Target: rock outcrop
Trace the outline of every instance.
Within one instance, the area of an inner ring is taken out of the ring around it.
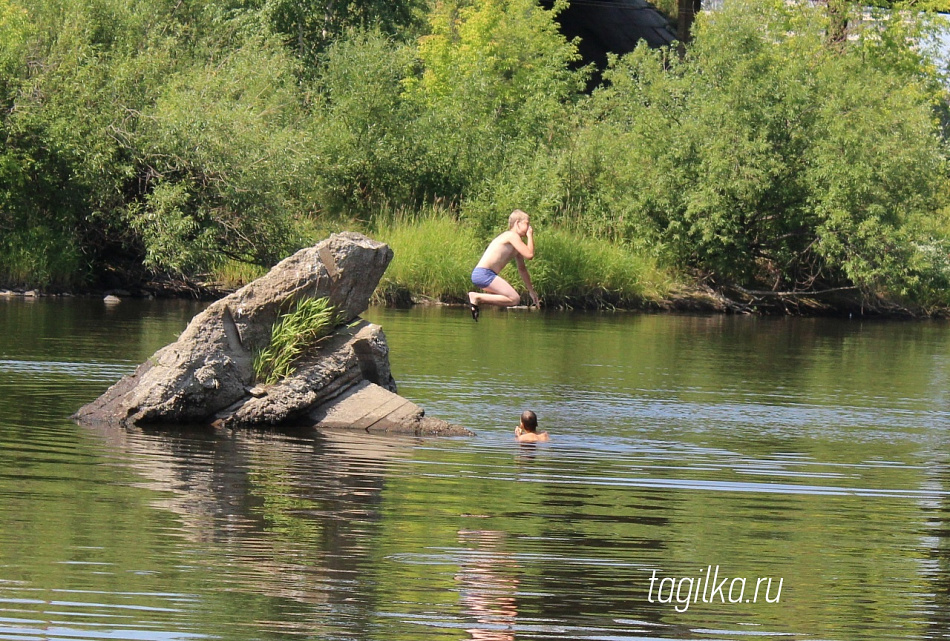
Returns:
[[[386,339],[381,328],[358,317],[367,309],[372,294],[393,256],[391,248],[357,233],[337,234],[280,262],[266,275],[213,304],[194,317],[177,341],[159,350],[144,363],[74,415],[76,421],[120,423],[124,425],[206,423],[229,427],[308,425],[418,434],[471,435],[465,428],[426,416],[421,408],[396,394],[396,385],[391,374]],[[269,344],[273,325],[279,316],[305,297],[327,298],[343,319],[337,330],[300,359],[293,374],[273,385],[254,385],[253,355]]]

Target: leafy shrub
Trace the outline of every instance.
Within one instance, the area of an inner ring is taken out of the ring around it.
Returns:
[[[402,82],[412,62],[412,49],[374,32],[353,32],[331,45],[323,57],[315,83],[316,92],[308,125],[315,166],[315,198],[323,210],[335,215],[360,215],[367,217],[389,203],[409,204],[421,201],[423,192],[433,188],[421,167],[419,144],[411,135],[411,123],[417,116],[402,98]]]
[[[701,270],[716,281],[776,289],[807,289],[852,284],[868,289],[905,290],[907,258],[912,251],[909,220],[934,215],[944,199],[945,160],[932,108],[936,95],[926,59],[905,47],[896,56],[889,45],[907,32],[906,18],[872,21],[856,27],[857,39],[844,48],[829,47],[825,40],[827,17],[818,7],[779,1],[736,0],[700,17],[685,59],[642,48],[616,62],[607,75],[611,85],[592,97],[589,115],[576,138],[581,154],[580,200],[573,207],[592,206],[587,222],[601,234],[653,243],[680,265]]]
[[[307,192],[314,178],[306,161],[308,140],[298,124],[303,115],[297,101],[291,62],[272,42],[254,40],[220,60],[187,69],[165,84],[153,107],[145,112],[137,137],[137,168],[146,186],[143,198],[128,209],[132,228],[140,233],[146,249],[145,264],[152,268],[194,274],[210,269],[223,255],[263,265],[273,264],[296,248],[300,242],[293,234],[292,218],[308,210]]]

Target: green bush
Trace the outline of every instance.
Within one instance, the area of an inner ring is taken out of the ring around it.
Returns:
[[[53,230],[40,225],[34,225],[25,231],[17,230],[0,237],[0,281],[9,285],[34,288],[60,288],[71,287],[82,284],[80,279],[84,272],[82,252],[73,239],[62,230]]]
[[[852,284],[869,290],[908,291],[908,256],[914,249],[908,221],[934,215],[944,201],[945,159],[932,107],[937,97],[926,59],[903,49],[895,56],[890,44],[909,31],[904,19],[869,21],[844,50],[825,43],[826,15],[818,8],[776,1],[737,0],[696,20],[695,38],[684,59],[643,48],[616,62],[607,75],[611,85],[592,97],[589,116],[577,134],[579,199],[571,206],[591,209],[586,221],[597,233],[649,242],[680,265],[700,270],[717,282],[775,289],[805,290]]]
[[[135,138],[136,169],[144,188],[141,198],[128,206],[130,227],[140,234],[145,248],[145,264],[150,268],[188,274],[205,272],[224,256],[269,266],[300,246],[301,240],[293,235],[293,216],[306,214],[311,206],[308,196],[314,178],[308,158],[309,138],[302,133],[300,124],[304,116],[297,99],[292,62],[273,41],[252,40],[222,59],[185,69],[164,84],[153,105],[145,111]]]
[[[355,32],[329,46],[319,70],[309,124],[315,168],[315,199],[324,211],[336,216],[360,216],[367,218],[390,203],[407,204],[421,201],[426,190],[432,188],[421,167],[420,143],[410,135],[411,123],[417,116],[402,98],[402,83],[412,62],[413,50],[376,32]]]
[[[391,36],[406,33],[413,33],[421,21],[420,11],[425,3],[421,0],[348,0],[344,2],[330,2],[310,0],[269,0],[253,3],[263,18],[283,39],[288,49],[310,66],[316,66],[320,54],[351,29],[374,29]]]
[[[451,205],[474,198],[480,201],[515,168],[533,165],[536,157],[550,154],[550,149],[561,142],[569,125],[572,106],[581,94],[587,76],[586,71],[569,71],[570,67],[579,57],[575,46],[559,34],[554,17],[564,4],[555,2],[555,11],[542,10],[533,0],[493,0],[479,3],[439,2],[430,14],[430,34],[420,40],[418,51],[422,71],[405,80],[407,99],[417,106],[420,114],[413,127],[414,138],[425,146],[425,165],[431,174],[443,177],[436,185],[440,196]]]
[[[436,204],[455,211],[469,201],[482,205],[484,194],[493,192],[514,169],[533,164],[536,158],[550,155],[549,148],[566,135],[572,105],[584,87],[585,73],[568,70],[577,57],[576,48],[558,33],[553,12],[542,10],[533,0],[494,0],[482,3],[438,3],[429,14],[430,33],[413,46],[401,44],[376,32],[355,32],[329,46],[315,83],[318,97],[314,104],[313,134],[320,171],[320,201],[331,213],[356,213],[368,218],[385,208],[420,209]],[[475,205],[470,215],[481,216],[484,208]],[[537,202],[538,195],[530,192],[530,202]]]

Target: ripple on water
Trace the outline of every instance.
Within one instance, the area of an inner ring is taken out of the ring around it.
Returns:
[[[161,593],[100,592],[96,591],[44,589],[30,588],[24,583],[0,580],[0,639],[19,641],[30,639],[120,639],[154,641],[182,641],[211,638],[206,634],[187,630],[187,626],[178,621],[173,626],[167,621],[197,608],[200,602],[196,595]]]
[[[61,376],[93,381],[114,382],[123,376],[132,372],[136,364],[130,363],[75,362],[11,360],[0,360],[0,375],[7,373],[40,379],[51,377]]]
[[[63,327],[56,339],[12,340],[0,348],[0,639],[193,639],[205,636],[251,641],[290,637],[401,641],[427,639],[728,639],[758,637],[885,640],[934,638],[947,629],[947,409],[941,388],[949,364],[940,327],[921,340],[906,324],[867,335],[856,325],[754,323],[626,316],[572,319],[489,314],[477,325],[426,313],[382,314],[401,392],[435,416],[464,424],[479,433],[472,439],[392,439],[348,432],[109,429],[78,426],[66,418],[174,336],[161,321],[123,308],[76,326]],[[649,572],[694,578],[711,565],[735,575],[785,578],[781,605],[698,604],[682,613],[647,598]],[[554,440],[540,446],[518,446],[511,433],[523,408],[536,409]],[[127,343],[100,349],[103,338],[120,332]]]

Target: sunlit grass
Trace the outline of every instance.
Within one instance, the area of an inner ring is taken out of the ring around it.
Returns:
[[[429,214],[416,219],[397,216],[379,224],[374,234],[376,239],[388,244],[394,252],[394,259],[385,273],[377,290],[377,297],[386,300],[403,297],[405,292],[411,292],[413,296],[448,302],[461,301],[471,286],[470,275],[483,249],[470,228],[445,215]]]
[[[529,270],[540,297],[550,305],[581,308],[634,307],[660,301],[669,294],[677,281],[672,273],[660,267],[654,257],[613,243],[557,229],[535,233],[536,257],[529,264]],[[517,279],[517,272],[510,267],[505,275]]]
[[[675,275],[660,266],[652,256],[618,245],[558,229],[540,229],[535,232],[536,257],[527,263],[534,284],[545,305],[556,307],[589,308],[636,307],[661,301],[677,285]],[[383,300],[404,299],[408,295],[446,302],[462,302],[473,287],[469,277],[485,246],[470,227],[447,216],[434,214],[415,219],[395,217],[377,227],[374,237],[390,245],[395,256],[377,291],[377,298]],[[521,292],[525,289],[515,267],[512,263],[501,274]]]
[[[645,252],[559,228],[543,227],[535,231],[536,257],[527,263],[535,287],[545,306],[559,308],[637,308],[662,302],[683,283],[673,272],[659,264],[656,258]],[[394,257],[375,292],[374,303],[403,304],[427,300],[454,303],[466,301],[468,292],[474,289],[469,277],[487,243],[466,223],[458,221],[444,211],[432,210],[415,216],[402,212],[383,212],[377,216],[374,229],[366,229],[355,221],[332,231],[358,230],[392,247]],[[267,271],[238,263],[225,263],[217,274],[219,281],[239,287]],[[526,289],[512,263],[501,275],[523,293]],[[314,244],[330,234],[315,224],[312,229]]]
[[[254,370],[257,382],[265,384],[273,384],[287,377],[295,371],[298,359],[309,349],[313,347],[332,332],[341,321],[340,315],[326,297],[317,299],[307,298],[300,300],[292,310],[280,316],[273,326],[270,344],[255,355]]]
[[[235,260],[229,260],[215,267],[211,277],[214,283],[223,289],[232,290],[237,289],[251,282],[267,273],[268,269],[264,267],[257,265]]]

